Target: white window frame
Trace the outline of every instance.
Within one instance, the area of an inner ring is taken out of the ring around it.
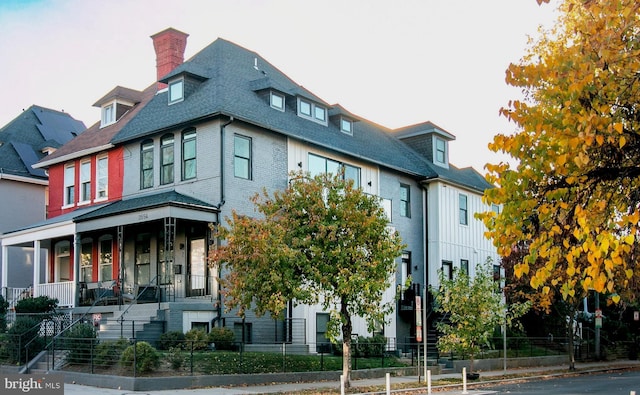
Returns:
[[[434,144],[433,148],[434,150],[433,155],[434,163],[443,166],[448,166],[448,161],[447,142],[443,139],[438,137],[434,137]],[[442,160],[439,160],[439,153],[442,153]],[[439,149],[437,145],[442,144],[442,150]]]
[[[459,194],[459,201],[458,205],[459,209],[459,224],[462,225],[469,225],[469,200],[467,195],[463,194]],[[462,200],[464,197],[464,206],[466,207],[462,207]]]
[[[84,160],[80,162],[80,182],[78,198],[78,204],[86,204],[91,202],[91,160]],[[85,196],[85,190],[88,194],[88,196]],[[89,188],[85,188],[86,185]]]
[[[274,91],[270,91],[270,106],[275,109],[284,112],[286,107],[285,100],[285,96],[279,93]],[[274,98],[276,98],[280,100],[281,101],[281,105],[280,106],[275,103]]]
[[[400,183],[400,191],[406,190],[406,197],[403,198],[402,193],[400,195],[400,216],[402,217],[411,218],[411,188],[409,184]]]
[[[63,207],[70,207],[74,206],[75,202],[76,189],[75,186],[75,164],[69,164],[64,167],[64,188],[63,192],[64,196],[63,203]],[[72,187],[73,193],[71,197],[73,201],[68,201],[70,200],[69,191]]]
[[[169,82],[168,89],[168,101],[169,105],[184,101],[184,78],[180,78]],[[174,99],[174,93],[177,94]]]
[[[234,176],[241,179],[252,180],[252,175],[253,155],[252,150],[253,146],[253,142],[252,138],[244,135],[234,134]],[[248,156],[244,156],[238,153],[235,148],[237,140],[243,140],[248,142]],[[246,176],[243,174],[239,174],[237,170],[236,163],[237,159],[238,160],[246,161],[248,167]]]
[[[327,126],[327,108],[324,107],[309,100],[305,99],[299,97],[297,102],[298,114],[300,117],[311,120],[317,123]],[[308,114],[302,111],[303,106],[309,106],[309,110],[310,110]],[[323,116],[321,117],[317,116],[319,110]]]
[[[341,132],[342,132],[349,135],[353,135],[353,121],[347,118],[341,116],[340,121],[340,128]]]
[[[102,106],[101,109],[101,128],[112,124],[116,122],[116,101],[114,100],[109,103]]]
[[[96,176],[95,174],[96,186],[95,197],[94,201],[100,201],[108,199],[108,156],[106,155],[96,157]]]

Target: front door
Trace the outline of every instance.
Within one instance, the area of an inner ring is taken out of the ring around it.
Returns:
[[[207,295],[207,272],[208,274],[206,259],[205,239],[203,238],[190,239],[189,246],[187,267],[188,269],[188,283],[187,292],[188,296],[202,296]]]

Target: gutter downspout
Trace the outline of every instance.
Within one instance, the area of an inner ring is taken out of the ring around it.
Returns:
[[[423,286],[424,294],[423,299],[425,305],[423,309],[423,331],[426,331],[423,337],[423,341],[424,353],[423,351],[424,358],[425,380],[427,380],[427,366],[428,360],[427,355],[427,342],[429,327],[427,320],[427,313],[426,313],[429,301],[428,290],[428,271],[429,267],[428,262],[428,247],[429,243],[428,238],[428,214],[427,189],[423,186],[422,190],[423,210],[423,233],[425,242],[423,251],[424,267],[424,279]]]
[[[215,206],[219,210],[225,204],[225,200],[224,177],[225,171],[224,162],[225,128],[233,122],[234,120],[233,116],[230,116],[228,121],[220,125],[220,202]]]

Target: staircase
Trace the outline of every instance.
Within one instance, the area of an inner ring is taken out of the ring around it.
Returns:
[[[69,354],[69,350],[59,350],[55,352],[55,358],[48,350],[42,351],[34,358],[25,366],[20,369],[19,373],[23,374],[28,373],[46,373],[49,371],[61,369],[66,363],[66,359]]]
[[[125,310],[114,312],[114,316],[102,321],[100,325],[98,337],[101,340],[117,340],[121,338],[129,339],[134,338],[139,341],[146,341],[155,346],[160,336],[164,331],[164,322],[157,319],[159,306],[155,303],[149,303],[147,304],[136,304],[128,306]]]

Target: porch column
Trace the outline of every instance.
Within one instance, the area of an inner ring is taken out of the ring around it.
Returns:
[[[9,252],[8,250],[8,246],[4,245],[2,245],[2,254],[1,271],[2,275],[1,284],[2,288],[6,288],[8,283],[8,256]]]
[[[33,280],[32,280],[34,295],[35,297],[35,291],[40,283],[40,265],[41,255],[40,250],[41,244],[40,240],[34,240],[33,245],[33,260],[34,258],[33,267]]]
[[[79,305],[79,292],[76,292],[77,286],[79,282],[80,270],[80,265],[82,248],[81,243],[81,235],[78,233],[74,233],[74,245],[73,268],[73,287],[72,285],[73,293],[73,305],[74,307]]]

